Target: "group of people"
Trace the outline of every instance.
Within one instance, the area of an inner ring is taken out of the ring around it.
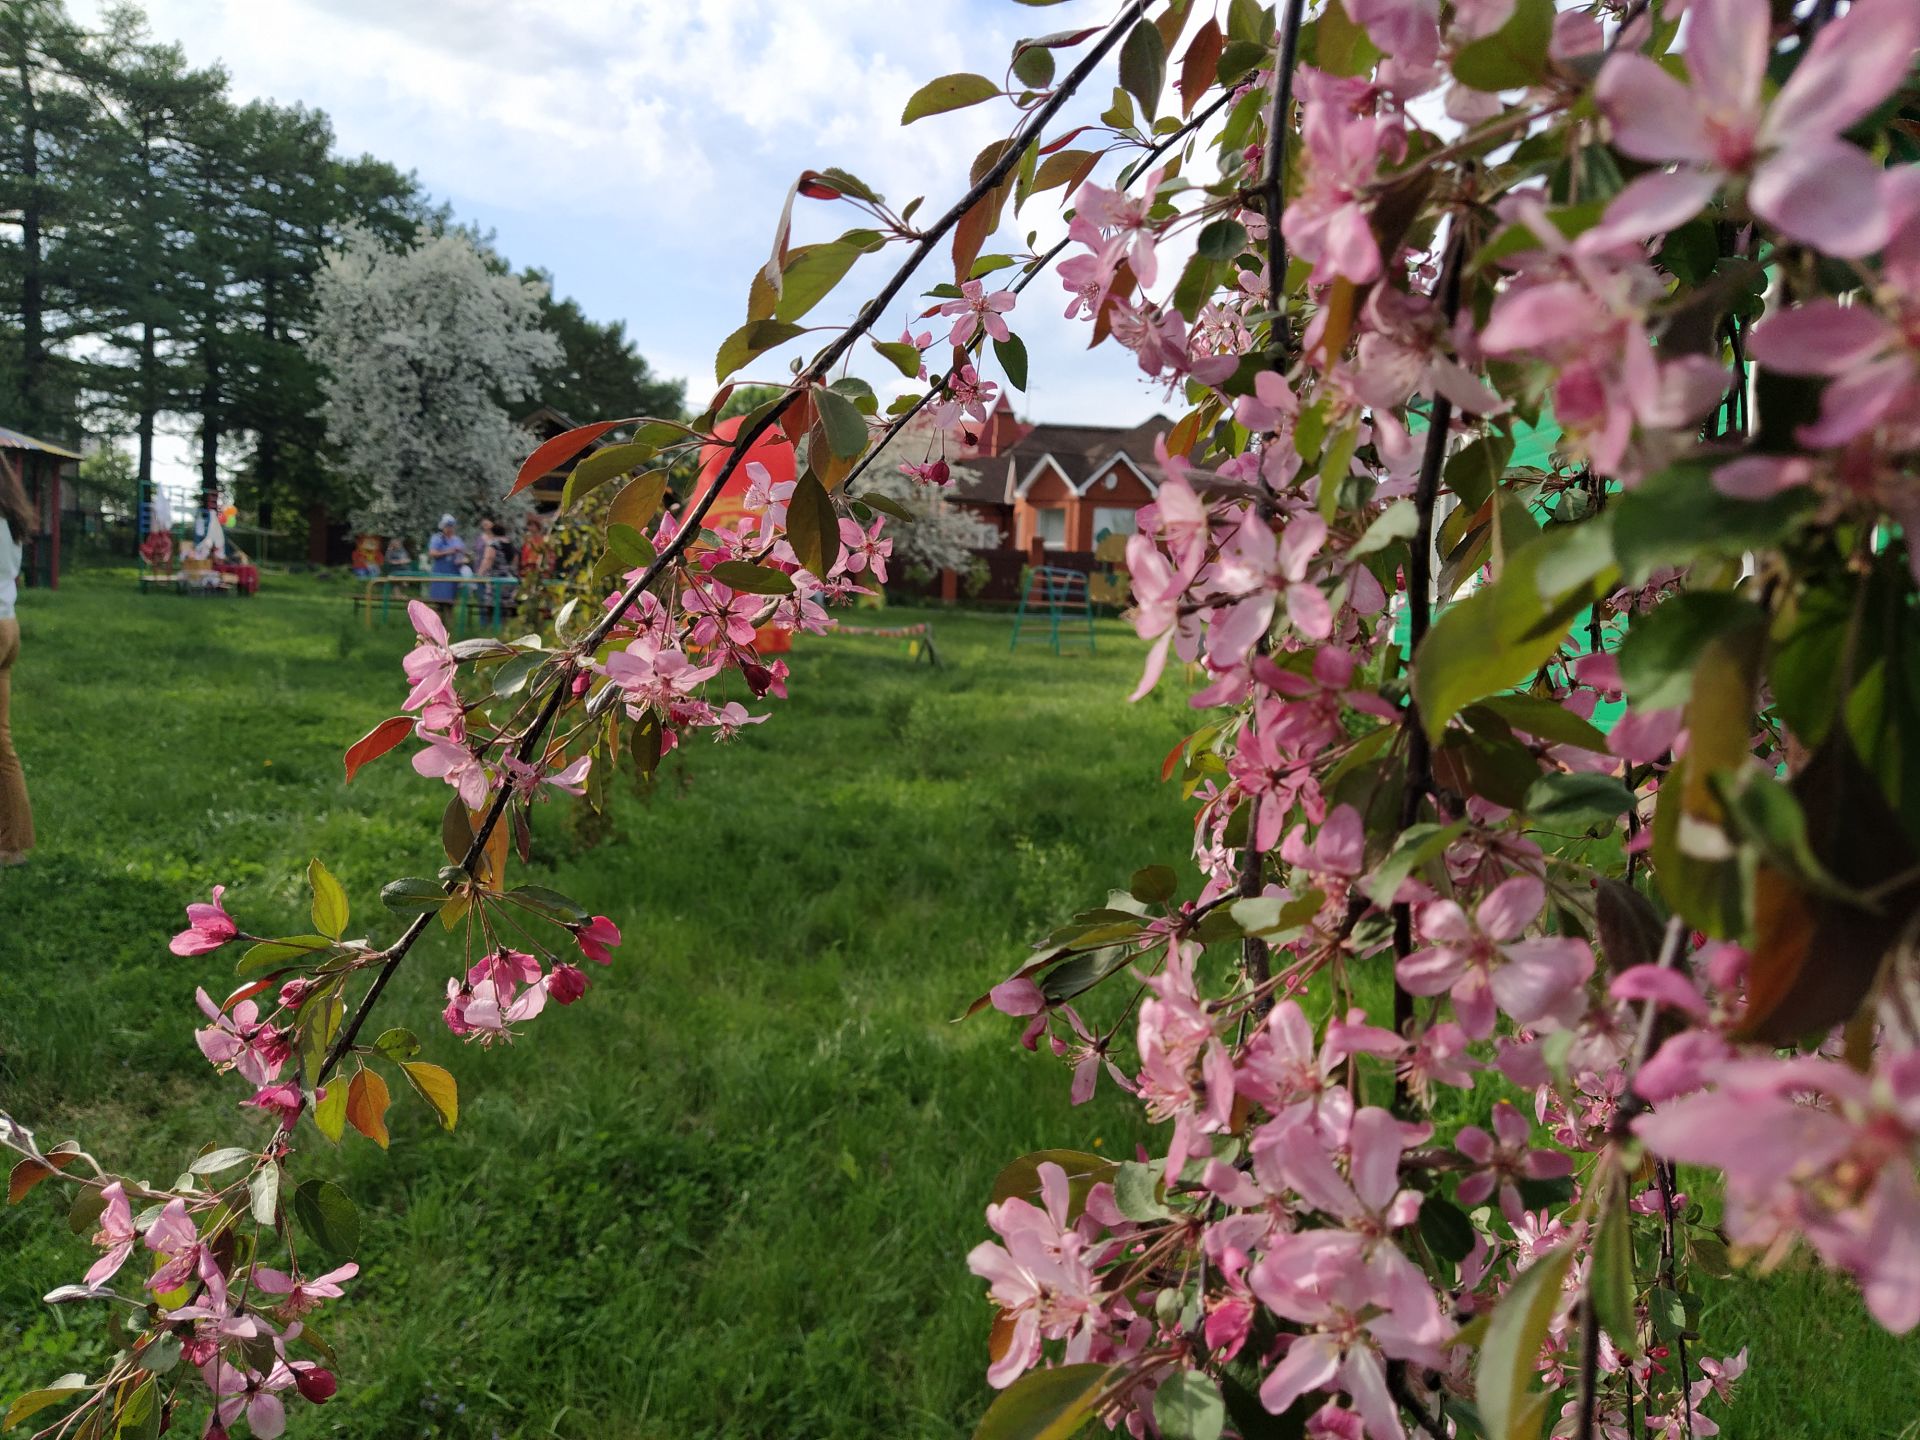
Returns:
[[[523,538],[517,544],[505,524],[488,516],[479,519],[479,534],[471,544],[461,533],[458,518],[447,512],[424,547],[428,573],[451,578],[428,583],[427,600],[445,613],[451,610],[460,587],[451,577],[492,579],[496,583],[480,588],[488,611],[496,616],[508,606],[518,585],[544,577],[549,567],[548,539],[544,523],[537,517],[528,518]],[[402,536],[389,538],[382,553],[378,537],[364,536],[356,549],[352,573],[361,578],[372,578],[384,573],[411,573],[415,562]]]
[[[20,634],[14,611],[26,543],[35,526],[35,511],[18,477],[8,468],[0,465],[0,867],[23,863],[34,844],[34,826],[22,769],[11,743],[8,717],[11,674],[20,651]]]

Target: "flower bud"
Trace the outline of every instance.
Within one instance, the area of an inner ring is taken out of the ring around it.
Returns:
[[[293,1367],[295,1384],[303,1398],[316,1405],[324,1403],[335,1395],[337,1388],[336,1377],[329,1371],[319,1365],[298,1364]]]

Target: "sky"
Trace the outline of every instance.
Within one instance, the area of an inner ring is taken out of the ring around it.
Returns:
[[[721,340],[743,321],[750,275],[766,259],[786,191],[802,169],[838,165],[858,175],[896,206],[924,193],[923,218],[940,215],[964,189],[970,158],[1012,126],[1012,107],[995,103],[899,125],[904,102],[928,78],[965,69],[1000,78],[1017,37],[1105,22],[1112,0],[1078,0],[1038,9],[1003,0],[396,0],[145,0],[154,37],[181,43],[193,65],[224,64],[236,98],[306,103],[329,114],[342,152],[368,152],[416,174],[425,190],[486,231],[515,266],[541,266],[596,319],[620,319],[657,372],[687,381],[689,401],[701,404],[714,389],[713,356]],[[1030,348],[1032,392],[1013,401],[1027,419],[1130,425],[1164,407],[1164,396],[1115,345],[1086,351],[1087,327],[1064,319],[1065,293],[1049,278],[1029,288],[1013,320]],[[903,252],[896,246],[860,266],[809,320],[844,321]],[[844,205],[796,201],[795,243],[831,237],[862,220]],[[1048,227],[1043,196],[1021,218],[1048,245],[1061,233],[1057,213]],[[868,351],[860,372],[885,391],[890,367]],[[883,328],[893,339],[913,311],[903,299]],[[949,277],[933,259],[907,294]],[[769,358],[755,370],[777,380],[781,367]],[[73,0],[82,17],[106,0]]]

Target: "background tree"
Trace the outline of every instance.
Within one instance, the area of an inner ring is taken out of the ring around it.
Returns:
[[[535,393],[541,369],[560,362],[561,344],[539,328],[541,292],[534,282],[495,272],[466,235],[455,231],[428,238],[411,251],[392,251],[363,229],[353,229],[342,246],[328,253],[318,279],[314,352],[329,373],[322,385],[327,429],[345,475],[360,488],[353,523],[376,533],[424,536],[443,510],[468,519],[497,508],[532,440],[515,425],[509,406]]]
[[[551,274],[529,267],[523,278],[545,288],[540,307],[542,325],[560,342],[561,360],[540,372],[538,398],[573,419],[584,421],[635,415],[676,416],[684,412],[685,382],[665,380],[655,374],[626,332],[625,321],[598,322],[589,317],[574,298],[555,299]]]

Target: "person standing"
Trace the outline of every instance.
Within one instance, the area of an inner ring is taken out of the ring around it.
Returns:
[[[438,531],[430,538],[428,549],[431,572],[436,575],[451,576],[459,575],[467,553],[466,543],[457,532],[457,521],[450,512],[441,516]],[[430,582],[428,589],[428,599],[445,616],[449,616],[459,587],[451,582]]]
[[[0,466],[0,865],[23,864],[35,843],[32,815],[22,768],[11,743],[9,713],[12,672],[20,650],[20,634],[15,612],[19,573],[23,570],[24,546],[34,527],[35,513],[16,474]]]

